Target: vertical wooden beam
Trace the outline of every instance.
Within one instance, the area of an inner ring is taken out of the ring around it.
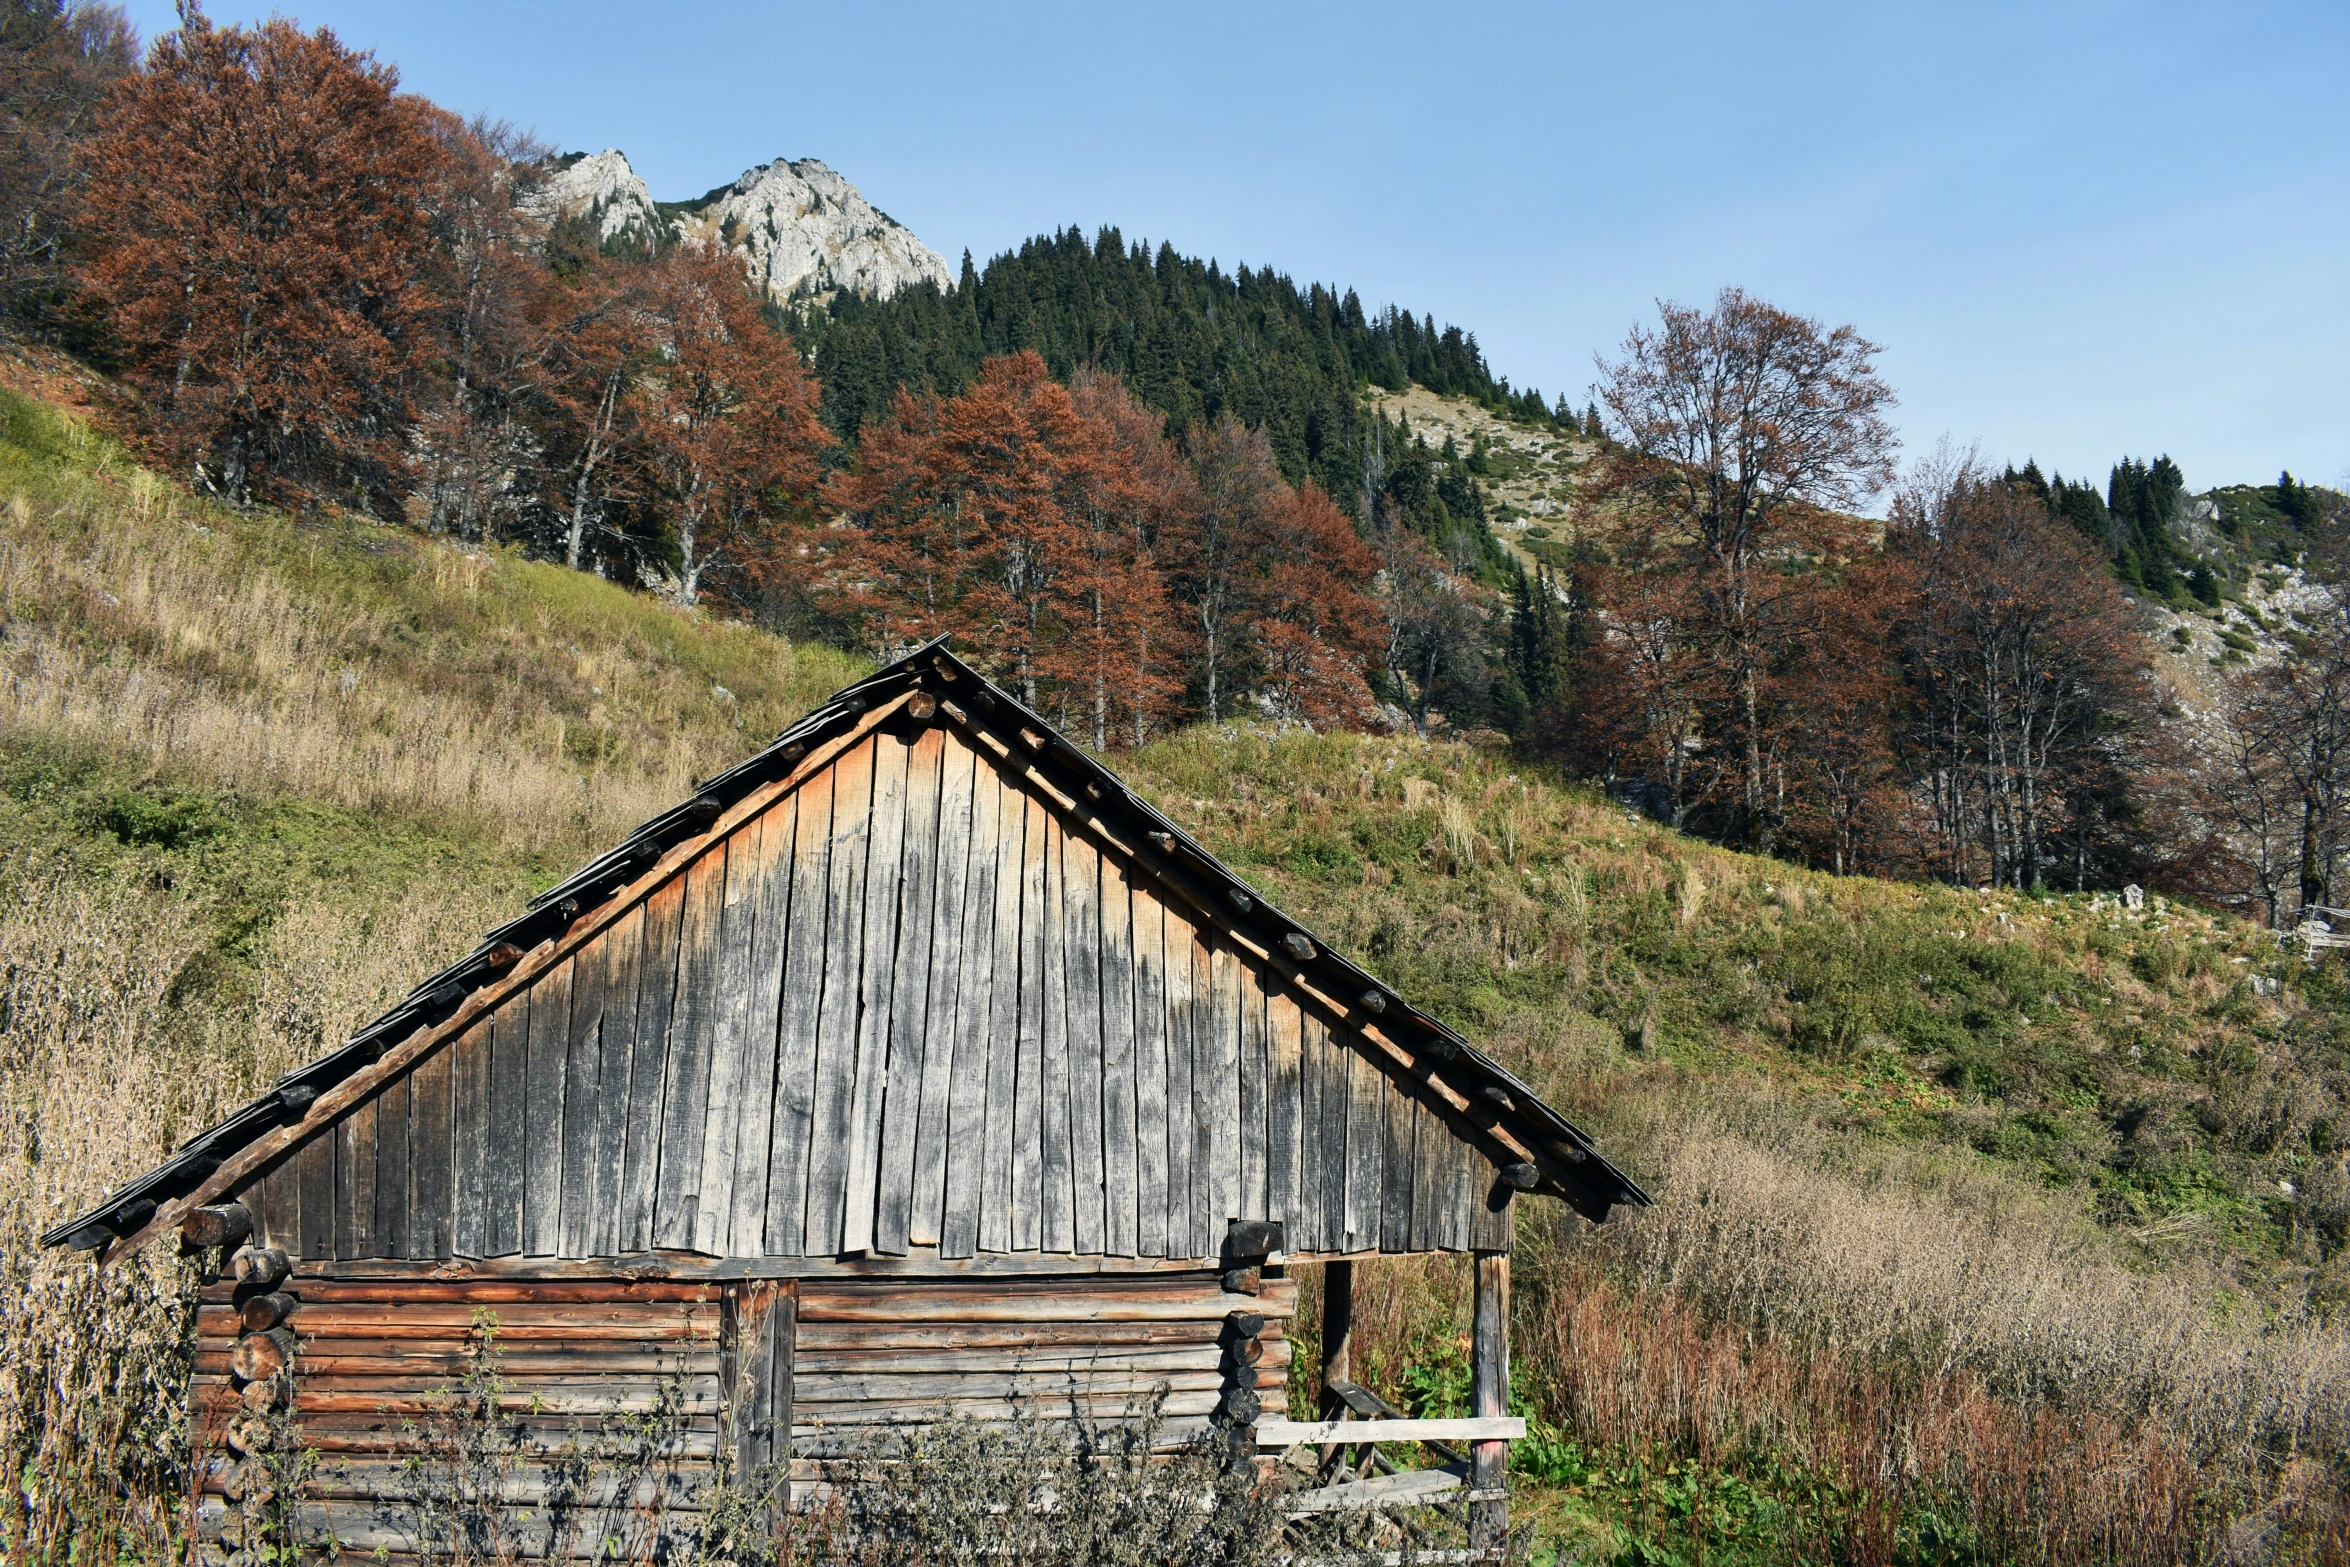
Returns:
[[[1505,1252],[1477,1252],[1474,1261],[1474,1279],[1471,1414],[1479,1418],[1499,1418],[1507,1415],[1509,1380],[1508,1334],[1509,1255]],[[1504,1499],[1471,1504],[1471,1549],[1499,1558],[1506,1548],[1508,1533],[1508,1502]],[[1471,1485],[1476,1491],[1501,1490],[1506,1486],[1508,1442],[1487,1440],[1473,1445]]]
[[[1328,1390],[1332,1382],[1353,1381],[1351,1366],[1353,1263],[1344,1259],[1324,1263],[1322,1309],[1320,1332],[1322,1393],[1320,1407],[1322,1419],[1340,1418],[1346,1410],[1342,1400]]]

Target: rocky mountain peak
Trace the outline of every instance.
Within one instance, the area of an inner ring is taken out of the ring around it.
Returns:
[[[828,297],[839,289],[886,299],[901,288],[925,279],[949,287],[953,278],[945,260],[902,225],[874,207],[855,186],[817,159],[779,160],[753,168],[677,220],[677,232],[687,239],[721,245],[746,258],[754,278],[775,301]]]
[[[949,287],[954,279],[944,258],[867,200],[858,188],[818,159],[778,160],[747,170],[738,180],[691,203],[658,205],[622,151],[610,149],[591,155],[573,155],[557,163],[529,202],[547,220],[588,213],[605,243],[632,236],[645,241],[678,239],[725,248],[744,258],[757,285],[776,302],[827,299],[840,290],[882,298],[921,280]]]
[[[620,150],[610,149],[591,155],[575,155],[560,161],[528,200],[529,207],[549,220],[587,213],[595,222],[599,240],[607,243],[628,236],[645,242],[664,232],[665,224],[644,182]]]

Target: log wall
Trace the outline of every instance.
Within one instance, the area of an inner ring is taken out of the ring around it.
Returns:
[[[493,1402],[521,1438],[514,1457],[493,1467],[508,1510],[500,1549],[526,1557],[612,1556],[642,1560],[697,1535],[722,1448],[739,1474],[788,1461],[794,1501],[806,1500],[826,1460],[913,1426],[949,1417],[1119,1418],[1160,1397],[1163,1448],[1191,1440],[1234,1389],[1255,1390],[1272,1411],[1283,1407],[1295,1282],[1271,1277],[1258,1295],[1227,1295],[1214,1271],[1109,1273],[1071,1279],[746,1280],[720,1284],[603,1280],[445,1280],[420,1269],[409,1278],[334,1279],[298,1272],[276,1290],[296,1303],[283,1324],[295,1337],[284,1451],[306,1446],[316,1457],[299,1506],[303,1529],[368,1553],[431,1555],[433,1501],[447,1502],[456,1459],[481,1428],[468,1412]],[[251,1385],[233,1372],[243,1300],[226,1284],[208,1288],[199,1311],[196,1403],[203,1472],[202,1531],[215,1554],[239,1543],[253,1470],[229,1449],[228,1426],[250,1420]],[[1225,1348],[1233,1312],[1260,1316],[1262,1358],[1247,1366]],[[479,1374],[485,1334],[496,1342],[494,1391]]]
[[[1009,769],[944,726],[872,734],[692,861],[576,952],[241,1187],[264,1238],[302,1259],[602,1258],[662,1249],[733,1258],[1013,1254],[1190,1259],[1213,1258],[1230,1219],[1282,1219],[1293,1254],[1508,1247],[1508,1188],[1453,1113],[1263,963],[1178,905],[1161,901],[1099,840]]]

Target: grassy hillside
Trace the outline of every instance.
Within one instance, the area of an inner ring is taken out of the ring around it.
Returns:
[[[2170,1560],[2227,1533],[2251,1560],[2338,1532],[2336,1458],[2350,1432],[2350,1342],[2332,1326],[2350,1192],[2341,1170],[2350,1038],[2340,969],[2306,970],[2251,927],[2186,908],[1969,893],[1815,875],[1686,840],[1490,751],[1401,740],[1224,730],[1183,733],[1124,761],[1136,784],[1334,942],[1474,1035],[1585,1120],[1660,1204],[1595,1232],[1557,1211],[1526,1216],[1518,1274],[1519,1397],[1538,1434],[1518,1451],[1537,1554],[1625,1560]],[[48,404],[0,396],[0,1095],[0,1461],[69,1482],[0,1495],[0,1534],[57,1545],[95,1519],[160,1549],[153,1516],[119,1499],[168,1491],[172,1361],[186,1281],[166,1258],[106,1280],[28,1250],[29,1235],[374,1011],[520,901],[858,672],[841,654],[674,613],[590,578],[351,520],[236,516],[201,507]],[[1365,1268],[1364,1363],[1397,1401],[1442,1412],[1465,1397],[1459,1268],[1439,1262]]]

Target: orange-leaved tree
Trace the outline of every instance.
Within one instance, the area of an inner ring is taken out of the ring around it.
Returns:
[[[1797,610],[1807,593],[1802,567],[1849,550],[1859,542],[1847,512],[1890,481],[1895,437],[1886,416],[1895,399],[1874,368],[1878,348],[1847,325],[1830,329],[1727,287],[1708,311],[1661,302],[1658,329],[1633,328],[1616,363],[1602,362],[1602,393],[1622,440],[1602,447],[1591,492],[1627,538],[1672,558],[1659,564],[1691,587],[1683,635],[1719,675],[1721,700],[1708,704],[1706,745],[1732,748],[1737,767],[1728,836],[1766,852],[1773,846],[1779,817],[1771,742],[1783,716],[1771,710],[1772,675],[1810,631]]]
[[[668,589],[680,604],[693,607],[710,591],[744,599],[790,571],[792,532],[806,521],[820,478],[820,457],[830,438],[816,417],[819,391],[788,338],[768,325],[746,284],[742,263],[729,255],[684,245],[655,262],[644,279],[644,306],[654,353],[633,387],[645,489],[667,519],[675,562]]]
[[[396,95],[396,73],[321,31],[308,35],[281,18],[250,28],[216,28],[191,6],[180,29],[155,42],[144,69],[117,85],[89,150],[83,215],[84,285],[108,312],[145,430],[213,492],[241,505],[255,493],[326,487],[346,489],[364,508],[395,487],[415,386],[435,352],[424,278],[431,238],[421,198],[443,153],[426,104]]]

